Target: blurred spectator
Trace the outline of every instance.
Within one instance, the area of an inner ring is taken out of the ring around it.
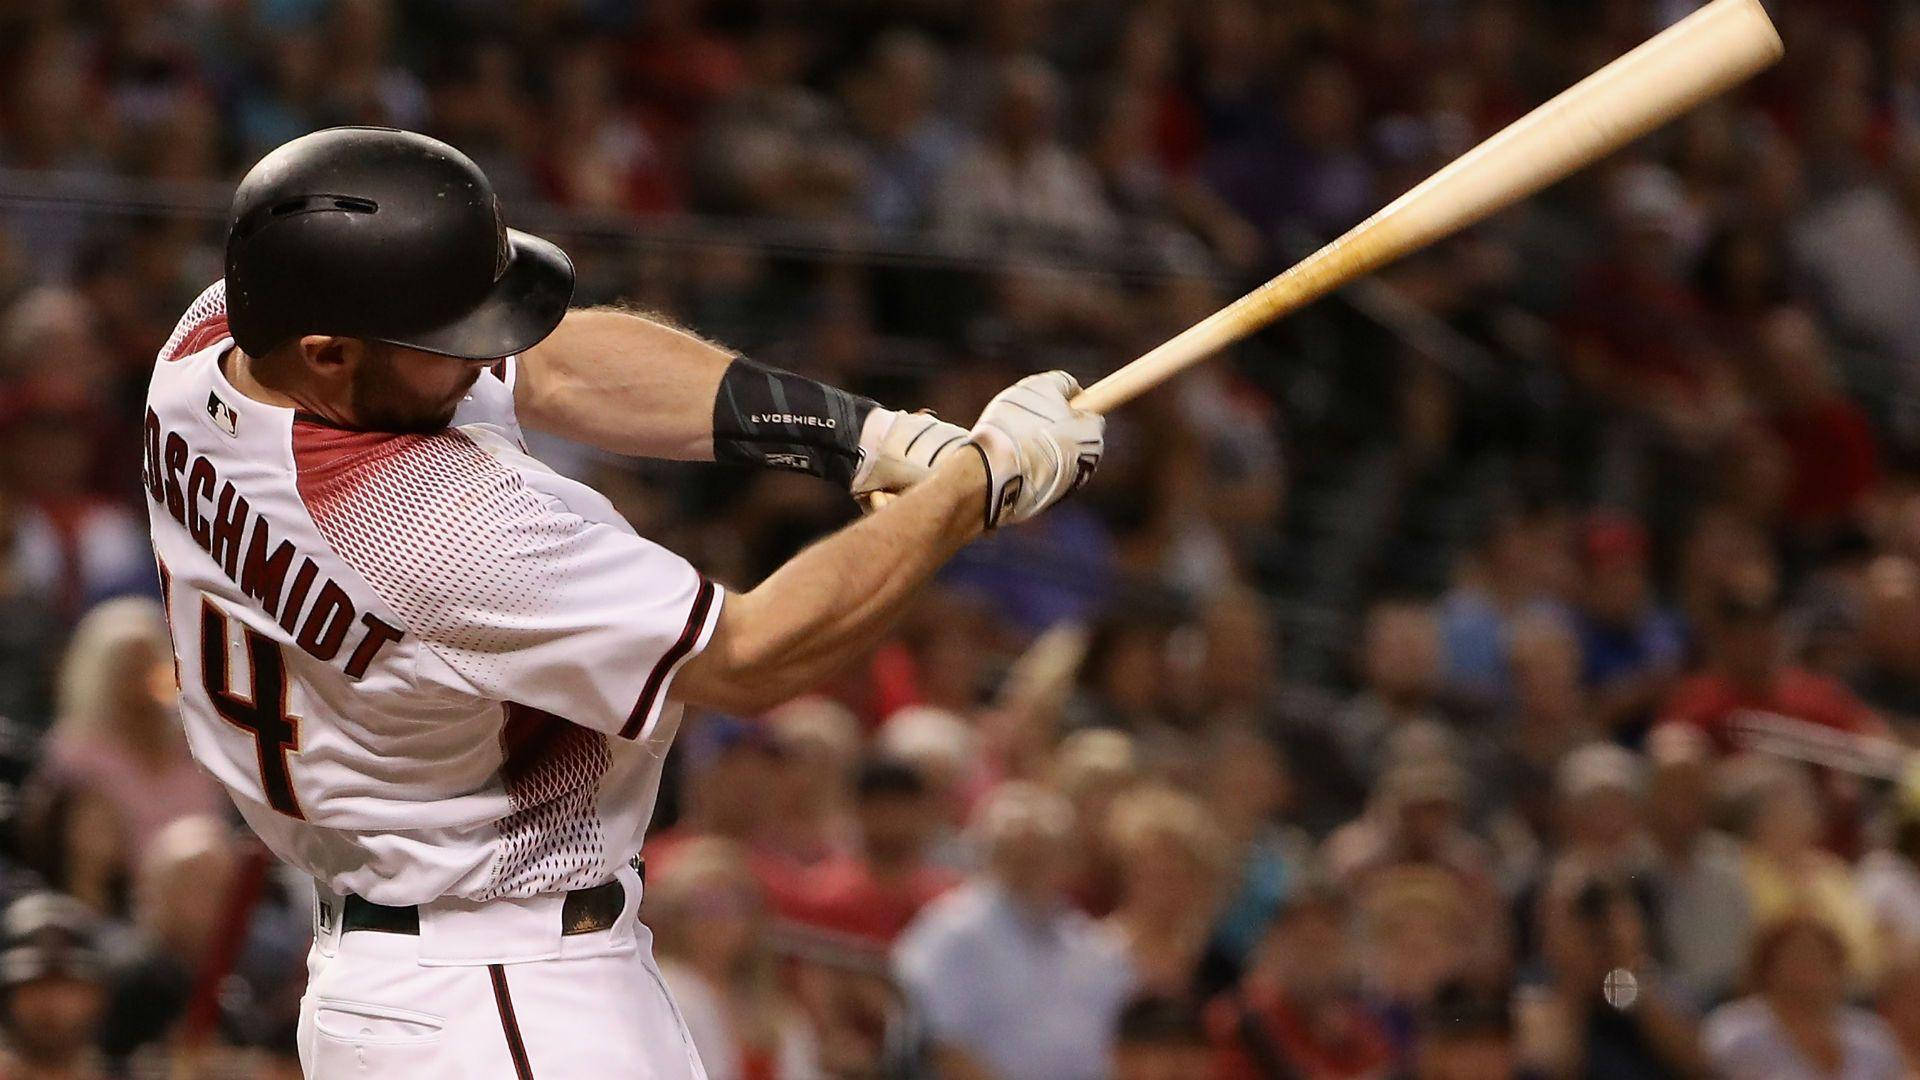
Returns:
[[[1443,675],[1440,628],[1430,607],[1388,600],[1369,609],[1361,635],[1359,665],[1362,689],[1329,721],[1334,737],[1343,747],[1349,768],[1365,789],[1373,787],[1386,766],[1385,749],[1393,733],[1416,722],[1440,723],[1444,718],[1436,703]]]
[[[1065,719],[1070,727],[1111,727],[1127,733],[1138,742],[1143,764],[1156,765],[1155,752],[1184,757],[1191,745],[1178,726],[1177,706],[1169,641],[1185,623],[1180,603],[1165,594],[1149,592],[1115,604],[1092,628],[1079,670],[1078,691],[1067,705]]]
[[[1860,898],[1872,916],[1879,952],[1896,961],[1920,953],[1920,805],[1916,805],[1913,789],[1903,786],[1894,814],[1890,846],[1867,853],[1859,864],[1857,886]]]
[[[820,1076],[818,1039],[807,1021],[781,989],[768,929],[765,897],[749,869],[744,851],[735,842],[715,837],[691,840],[647,885],[646,918],[654,931],[660,973],[673,995],[709,1076],[717,1080],[746,1080],[762,1076],[790,1080]]]
[[[1789,662],[1782,637],[1780,596],[1771,576],[1756,574],[1728,584],[1718,595],[1712,623],[1707,627],[1708,663],[1703,671],[1679,683],[1664,706],[1663,718],[1695,725],[1705,731],[1722,751],[1733,749],[1736,741],[1730,724],[1742,710],[1758,710],[1851,732],[1878,733],[1884,724],[1842,684]]]
[[[331,123],[358,123],[417,129],[425,118],[426,96],[416,77],[397,62],[394,40],[399,15],[392,0],[335,0],[328,4],[324,37],[328,71],[322,119]]]
[[[1115,1039],[1113,1080],[1188,1080],[1205,1075],[1210,1059],[1205,1030],[1196,1006],[1183,1000],[1145,996],[1130,1001],[1120,1014]]]
[[[1006,61],[996,72],[993,111],[981,144],[958,158],[942,181],[934,203],[934,217],[941,229],[974,245],[1012,251],[1088,257],[1100,254],[1115,238],[1115,222],[1090,168],[1057,140],[1061,92],[1057,77],[1043,61],[1030,57]]]
[[[1136,991],[1159,997],[1195,1001],[1201,963],[1215,919],[1228,858],[1218,824],[1197,798],[1164,788],[1143,785],[1116,798],[1106,820],[1111,846],[1120,863],[1121,891],[1118,906],[1105,922],[1127,943]]]
[[[985,865],[983,874],[928,906],[895,944],[896,971],[911,997],[925,1013],[944,1071],[964,1076],[983,1068],[1001,1080],[1072,1080],[1108,1076],[1115,1024],[1134,983],[1124,944],[1114,933],[1065,906],[1065,890],[1071,868],[1072,807],[1062,797],[1025,782],[1008,782],[983,805],[976,827]]]
[[[1822,920],[1843,945],[1852,985],[1863,988],[1871,983],[1883,960],[1871,915],[1845,862],[1821,846],[1822,810],[1806,768],[1796,763],[1754,759],[1736,763],[1730,780],[1732,811],[1745,847],[1744,871],[1754,924],[1767,925],[1795,913],[1808,913]]]
[[[1242,726],[1226,726],[1210,736],[1209,765],[1201,790],[1219,828],[1228,862],[1203,981],[1216,990],[1237,981],[1286,895],[1315,873],[1313,843],[1303,829],[1287,822],[1294,803],[1294,784],[1288,763],[1269,737]]]
[[[1407,865],[1435,866],[1450,872],[1477,894],[1490,895],[1494,887],[1494,864],[1489,846],[1466,828],[1463,818],[1466,777],[1458,765],[1441,756],[1398,764],[1383,777],[1364,816],[1336,830],[1323,845],[1321,857],[1329,875],[1349,889],[1362,889],[1369,876]]]
[[[1409,1080],[1508,1080],[1521,1075],[1514,1043],[1513,1021],[1507,999],[1460,980],[1439,986],[1422,1015]]]
[[[239,841],[226,823],[211,817],[182,817],[163,829],[141,853],[132,914],[133,937],[113,966],[110,1006],[100,1040],[110,1057],[137,1071],[175,1051],[198,1052],[212,1045],[257,1045],[288,1040],[297,1021],[303,974],[300,963],[311,935],[310,908],[290,909],[285,897],[266,895],[267,853]]]
[[[689,152],[691,193],[695,208],[728,215],[781,217],[794,220],[837,219],[848,215],[860,180],[858,153],[846,138],[835,105],[807,85],[801,76],[810,62],[810,29],[793,16],[767,10],[751,27],[741,43],[742,83],[710,112]]]
[[[1794,541],[1805,546],[1824,543],[1853,518],[1863,497],[1879,480],[1878,448],[1865,412],[1842,392],[1824,333],[1808,310],[1785,306],[1769,314],[1760,331],[1760,360],[1763,397],[1774,432],[1784,446],[1792,470],[1784,504],[1785,523],[1795,532]]]
[[[931,588],[922,595],[897,632],[897,641],[874,658],[875,710],[882,716],[891,717],[897,709],[910,705],[925,705],[963,715],[980,705],[996,655],[998,625],[993,604],[986,597],[963,588]]]
[[[1685,276],[1699,236],[1676,177],[1662,165],[1639,161],[1616,168],[1611,174],[1606,226],[1612,234],[1607,254],[1589,268],[1576,293],[1568,332],[1571,374],[1622,413],[1609,436],[1609,451],[1634,487],[1651,482],[1655,463],[1707,449],[1735,418],[1740,402],[1724,358],[1712,348],[1703,311]]]
[[[957,873],[927,863],[928,850],[939,824],[939,810],[925,780],[910,767],[884,759],[871,759],[860,767],[853,791],[860,838],[858,853],[845,853],[809,870],[788,913],[799,921],[891,944],[925,905],[960,882]]]
[[[1920,1060],[1920,953],[1910,949],[1894,953],[1876,989],[1875,1006],[1897,1043],[1903,1060],[1909,1063]]]
[[[924,224],[933,190],[960,151],[960,139],[946,120],[932,109],[942,59],[935,46],[920,34],[901,28],[877,38],[866,64],[850,76],[845,90],[852,121],[866,143],[861,215],[873,225],[897,229]]]
[[[0,555],[15,593],[69,624],[94,603],[124,594],[153,592],[153,561],[137,521],[121,505],[97,494],[92,474],[99,414],[89,405],[74,399],[57,400],[50,390],[19,384],[11,395],[0,389],[0,537],[9,542]]]
[[[1112,729],[1095,728],[1074,732],[1062,740],[1056,750],[1050,779],[1053,787],[1068,800],[1073,810],[1076,859],[1075,879],[1069,890],[1075,906],[1097,917],[1106,917],[1118,905],[1123,887],[1121,857],[1115,843],[1116,835],[1108,826],[1116,800],[1143,778],[1133,738]]]
[[[260,65],[255,92],[243,98],[237,108],[235,136],[246,159],[256,160],[280,144],[323,125],[319,121],[325,74],[324,43],[313,34],[281,31],[264,35],[256,62]],[[451,135],[458,129],[442,127]],[[435,116],[444,123],[450,117]]]
[[[1631,1078],[1699,1075],[1706,1069],[1694,1018],[1660,981],[1653,955],[1653,932],[1645,920],[1643,903],[1616,879],[1591,874],[1575,863],[1566,861],[1544,885],[1535,912],[1543,962],[1535,983],[1522,991],[1517,1018],[1523,1062],[1527,1068],[1554,1077]]]
[[[1647,824],[1654,851],[1653,878],[1660,952],[1675,988],[1698,1007],[1726,998],[1741,976],[1750,941],[1752,926],[1741,853],[1735,840],[1714,828],[1712,747],[1695,728],[1670,724],[1653,731],[1646,745],[1651,768],[1646,807]]]
[[[1716,1010],[1705,1024],[1704,1037],[1713,1066],[1722,1076],[1773,1076],[1783,1080],[1813,1080],[1818,1077],[1843,1077],[1849,1080],[1892,1080],[1912,1073],[1886,1023],[1870,1012],[1846,1005],[1847,953],[1838,934],[1817,916],[1797,916],[1777,920],[1761,929],[1753,952],[1750,995]]]
[[[1512,680],[1512,701],[1504,720],[1498,756],[1504,760],[1503,790],[1497,803],[1539,834],[1553,828],[1552,809],[1557,797],[1564,797],[1565,763],[1581,746],[1604,735],[1592,716],[1581,680],[1580,645],[1572,627],[1559,616],[1536,611],[1515,621],[1510,633],[1508,666]]]
[[[1645,871],[1647,854],[1643,824],[1645,788],[1644,767],[1636,755],[1613,744],[1594,742],[1573,749],[1560,761],[1555,784],[1560,832],[1559,856],[1579,872],[1602,877],[1630,877]]]
[[[1242,138],[1223,142],[1204,165],[1206,178],[1280,251],[1298,248],[1303,237],[1328,238],[1350,226],[1372,209],[1374,175],[1362,147],[1360,96],[1351,70],[1334,55],[1307,56],[1289,72],[1272,120],[1262,120]]]
[[[0,312],[0,541],[0,560],[17,591],[71,621],[93,602],[122,593],[152,589],[152,559],[138,523],[121,504],[101,497],[99,444],[110,420],[103,408],[119,404],[114,392],[117,375],[84,295],[68,290],[43,287],[29,292]],[[117,474],[112,494],[121,497],[133,490],[125,473]]]
[[[1496,705],[1505,702],[1511,693],[1509,662],[1512,627],[1524,616],[1565,617],[1562,601],[1571,583],[1574,566],[1563,513],[1551,506],[1497,512],[1483,543],[1458,566],[1456,583],[1441,600],[1439,611],[1446,684],[1456,693],[1475,704]]]
[[[978,735],[963,718],[942,708],[916,706],[899,710],[889,717],[877,734],[875,749],[882,755],[912,767],[925,784],[938,815],[929,858],[935,864],[952,869],[969,868],[973,863],[960,835],[983,774]]]
[[[783,857],[801,867],[813,866],[850,852],[857,843],[858,824],[854,819],[848,791],[860,754],[860,733],[857,720],[849,710],[831,699],[812,696],[797,699],[770,711],[765,720],[783,755],[782,783],[775,791],[758,793],[771,803],[767,841]]]
[[[29,291],[11,303],[0,317],[0,384],[38,392],[36,403],[73,406],[86,402],[113,378],[113,357],[107,352],[93,322],[92,313],[83,294],[73,290],[48,286]]]
[[[1222,261],[1237,268],[1249,268],[1264,251],[1261,235],[1208,187],[1191,177],[1168,174],[1155,146],[1156,102],[1147,93],[1122,85],[1108,99],[1090,150],[1106,196],[1118,214],[1124,239],[1155,267],[1199,272],[1208,268],[1210,255],[1217,253]]]
[[[1559,761],[1554,780],[1552,848],[1534,880],[1520,893],[1521,960],[1554,959],[1543,952],[1555,943],[1539,935],[1552,928],[1541,907],[1559,902],[1546,896],[1559,883],[1578,881],[1590,884],[1584,904],[1598,905],[1602,899],[1633,907],[1632,919],[1648,939],[1635,947],[1645,948],[1649,957],[1658,955],[1661,929],[1655,921],[1658,909],[1652,870],[1653,859],[1643,827],[1645,781],[1642,764],[1634,754],[1610,743],[1594,742],[1576,747]]]
[[[742,84],[743,66],[738,43],[714,31],[703,18],[702,6],[689,0],[664,0],[648,5],[633,21],[623,43],[632,96],[640,102],[651,124],[664,132],[670,143],[680,140],[706,109],[730,96]]]
[[[1283,680],[1273,608],[1264,597],[1242,585],[1222,589],[1207,599],[1199,615],[1201,655],[1193,665],[1193,700],[1183,703],[1195,726],[1209,731],[1231,726],[1258,728],[1290,742],[1323,726],[1334,700],[1319,689]]]
[[[1869,564],[1865,577],[1861,612],[1863,663],[1851,686],[1866,705],[1882,712],[1905,733],[1912,733],[1920,723],[1920,635],[1913,633],[1913,627],[1920,626],[1920,569],[1907,555],[1889,554],[1877,557]]]
[[[648,837],[646,851],[655,869],[665,869],[685,845],[707,836],[731,840],[745,850],[761,885],[785,896],[799,867],[771,850],[769,842],[772,805],[769,794],[780,789],[785,772],[786,751],[763,723],[714,714],[690,719],[679,740],[683,774],[682,813],[673,826]]]
[[[57,893],[36,892],[13,899],[0,919],[0,993],[4,993],[4,1008],[0,1010],[0,1033],[4,1033],[4,1049],[0,1049],[0,1076],[10,1080],[101,1080],[107,1075],[102,1069],[94,1037],[105,1007],[102,962],[97,949],[98,926],[94,916],[75,900]]]
[[[104,914],[124,912],[132,871],[169,823],[193,815],[222,815],[229,804],[212,780],[191,757],[173,713],[175,687],[169,637],[159,604],[129,597],[97,606],[77,627],[61,667],[58,718],[47,736],[40,774],[30,784],[25,835],[37,843],[36,855],[49,879]]]
[[[1381,1076],[1394,1060],[1385,1027],[1364,1006],[1356,992],[1356,972],[1349,927],[1351,913],[1345,894],[1322,884],[1298,889],[1286,902],[1261,946],[1254,965],[1241,986],[1216,1000],[1207,1010],[1207,1026],[1216,1053],[1212,1075],[1219,1080],[1265,1080],[1272,1077],[1299,1076],[1325,1080]]]
[[[46,604],[46,593],[18,571],[20,561],[12,557],[18,526],[18,503],[0,493],[0,714],[25,726],[36,735],[50,723],[53,704],[52,671],[59,648],[62,624],[55,611]]]
[[[1797,266],[1812,279],[1810,284],[1825,306],[1825,312],[1838,332],[1887,357],[1911,357],[1920,349],[1920,318],[1906,301],[1920,285],[1920,235],[1915,228],[1914,210],[1920,206],[1920,148],[1904,144],[1889,174],[1877,182],[1860,184],[1824,200],[1791,222],[1789,238]],[[1899,364],[1892,378],[1902,414],[1894,420],[1902,436],[1913,437],[1915,376]]]
[[[1576,618],[1582,646],[1583,682],[1591,693],[1596,721],[1605,729],[1632,738],[1644,733],[1659,703],[1666,698],[1685,661],[1686,638],[1677,619],[1658,605],[1651,582],[1648,533],[1635,519],[1616,515],[1596,515],[1587,522],[1582,540],[1584,580]]]
[[[610,57],[603,46],[589,41],[563,52],[550,76],[552,80],[538,170],[545,194],[557,203],[590,211],[658,214],[677,207],[680,196],[661,147],[643,125],[619,108]]]
[[[1405,1060],[1415,1049],[1421,1015],[1434,995],[1451,980],[1503,972],[1507,945],[1497,921],[1482,918],[1483,905],[1493,898],[1473,894],[1458,877],[1431,866],[1402,866],[1373,875],[1356,898],[1357,917],[1354,936],[1361,991],[1385,1021],[1398,1058]]]

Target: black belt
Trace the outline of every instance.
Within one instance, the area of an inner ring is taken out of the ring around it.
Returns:
[[[569,891],[564,897],[561,914],[563,936],[586,934],[609,929],[618,921],[625,906],[625,891],[618,879],[597,886]],[[395,906],[377,904],[357,895],[344,896],[341,911],[341,933],[361,930],[418,936],[420,930],[418,907],[413,905]]]

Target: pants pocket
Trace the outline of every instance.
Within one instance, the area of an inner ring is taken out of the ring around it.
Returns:
[[[437,1016],[389,1006],[321,998],[314,1003],[312,1080],[346,1080],[350,1078],[391,1077],[429,1078],[444,1074],[439,1058],[444,1020]]]
[[[430,1043],[438,1040],[444,1025],[443,1017],[385,1005],[321,998],[315,1002],[314,1024],[318,1033],[341,1041],[386,1044]]]

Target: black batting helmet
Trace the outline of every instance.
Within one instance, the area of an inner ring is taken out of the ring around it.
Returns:
[[[539,342],[557,326],[571,299],[574,277],[571,261],[556,245],[505,227],[491,184],[474,162],[452,147],[424,135],[387,128],[340,127],[301,136],[271,151],[246,174],[236,190],[229,218],[225,285],[230,331],[242,349],[257,357],[302,334],[323,334],[374,340],[467,359],[490,359],[515,354]]]

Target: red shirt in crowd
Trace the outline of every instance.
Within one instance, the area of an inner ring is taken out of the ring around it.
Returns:
[[[1688,678],[1676,688],[1669,700],[1665,719],[1691,724],[1702,729],[1723,753],[1738,749],[1728,721],[1743,710],[1768,712],[1848,732],[1880,734],[1886,729],[1880,718],[1838,681],[1798,667],[1784,668],[1764,690],[1740,685],[1723,673],[1707,672]]]
[[[1214,1053],[1211,1080],[1263,1080],[1271,1074],[1262,1065],[1263,1054],[1277,1057],[1301,1080],[1368,1080],[1385,1075],[1394,1061],[1394,1052],[1384,1025],[1356,1002],[1328,1003],[1314,1017],[1274,988],[1251,983],[1242,990],[1244,1001],[1228,996],[1214,1001],[1206,1012],[1206,1025]],[[1264,1047],[1258,1050],[1249,1044],[1255,1039],[1264,1037]]]
[[[1869,420],[1857,404],[1837,396],[1797,412],[1780,414],[1771,421],[1774,432],[1781,439],[1793,466],[1784,508],[1788,520],[1799,526],[1831,525],[1847,517],[1879,479],[1878,452]]]
[[[881,881],[864,859],[843,855],[808,871],[797,889],[783,900],[781,914],[808,925],[862,937],[883,944],[891,944],[925,905],[962,881],[958,874],[940,867],[920,866],[901,879]]]

